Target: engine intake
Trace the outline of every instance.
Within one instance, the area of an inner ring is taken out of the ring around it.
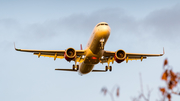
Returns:
[[[69,61],[73,60],[76,56],[76,52],[74,48],[69,48],[65,50],[64,57],[67,61]]]
[[[117,63],[120,63],[124,61],[126,57],[126,55],[125,51],[120,49],[121,50],[117,50],[115,53],[115,54],[114,58]]]

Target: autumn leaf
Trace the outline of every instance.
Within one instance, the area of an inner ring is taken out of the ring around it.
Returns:
[[[180,81],[180,73],[176,73],[177,77],[177,80]]]
[[[168,60],[166,59],[165,58],[163,67],[167,65],[168,64]]]
[[[159,88],[160,92],[161,90],[162,95],[166,96],[167,99],[168,97],[168,101],[171,101],[171,94],[173,94],[180,95],[180,94],[179,90],[178,92],[174,92],[173,89],[175,87],[179,84],[177,83],[180,83],[180,73],[175,73],[171,70],[173,69],[169,69],[169,65],[167,69],[165,69],[164,74],[163,72],[161,79],[165,81],[166,81],[167,86],[163,88]],[[164,61],[163,67],[166,67],[164,66],[168,65],[168,61],[166,58]],[[170,91],[172,93],[167,93]]]
[[[176,81],[173,82],[173,87],[176,87],[178,82]]]
[[[117,88],[117,92],[116,94],[119,98],[119,88]]]
[[[162,81],[163,80],[167,81],[168,74],[168,70],[167,70],[163,73],[162,77]]]
[[[170,70],[171,80],[172,81],[176,81],[177,76],[176,75],[172,70]]]
[[[176,76],[176,75],[171,69],[170,72],[171,76]]]
[[[173,81],[170,81],[168,84],[168,89],[171,89],[172,90],[174,86],[173,85]]]
[[[171,101],[171,95],[169,94],[168,93],[167,97],[169,101]]]
[[[166,92],[165,88],[160,88],[160,90],[162,93],[163,96]]]
[[[176,86],[178,82],[176,81],[169,81],[168,85],[168,89],[172,89],[171,90],[175,87],[176,87]]]

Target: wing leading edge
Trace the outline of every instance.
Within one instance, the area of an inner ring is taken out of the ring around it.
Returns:
[[[126,58],[125,59],[127,64],[129,60],[139,60],[143,61],[141,60],[148,58],[146,57],[150,57],[163,56],[165,54],[164,49],[163,47],[163,54],[150,54],[136,53],[126,53]],[[104,51],[104,57],[106,57],[110,58],[110,56],[112,60],[114,59],[111,57],[114,57],[115,53],[114,51]]]
[[[58,58],[63,59],[64,57],[65,50],[40,50],[26,49],[19,49],[15,48],[16,51],[27,52],[33,53],[33,54],[38,56],[39,59],[40,56],[54,58],[55,61],[57,57]],[[76,54],[77,58],[78,58],[85,54],[85,50],[76,50]],[[81,60],[80,58],[79,61],[76,62],[81,62]]]

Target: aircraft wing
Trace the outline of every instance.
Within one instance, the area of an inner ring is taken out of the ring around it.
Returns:
[[[150,54],[136,53],[126,53],[126,59],[125,57],[126,63],[130,60],[139,60],[143,61],[141,60],[148,58],[146,57],[150,57],[163,56],[164,54],[164,48],[163,50],[163,54]],[[108,60],[109,58],[111,63],[112,62],[114,61],[114,57],[115,53],[114,51],[104,51],[104,56],[107,61],[105,61],[106,63]]]
[[[54,58],[55,61],[57,57],[58,58],[63,59],[64,57],[65,50],[39,50],[25,49],[19,49],[15,48],[16,51],[26,52],[30,52],[34,54],[34,55],[38,55],[38,57],[42,56],[45,57],[49,57]],[[78,59],[77,63],[78,62],[82,62],[82,59],[80,57],[85,54],[85,50],[76,50],[76,55]]]

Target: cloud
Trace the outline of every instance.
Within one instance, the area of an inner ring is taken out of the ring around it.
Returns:
[[[160,39],[166,40],[173,41],[176,39],[176,40],[180,38],[180,11],[179,13],[180,9],[180,4],[178,4],[170,8],[166,8],[154,11],[155,12],[151,12],[148,16],[146,16],[142,22],[142,28],[144,28],[144,31],[148,31],[153,35],[159,38]]]
[[[136,27],[135,25],[136,21],[135,21],[134,17],[130,16],[127,14],[126,14],[125,10],[118,8],[108,8],[100,10],[99,10],[92,13],[88,15],[82,14],[77,14],[71,15],[71,16],[61,20],[59,23],[63,23],[67,28],[67,25],[70,29],[79,30],[77,29],[84,30],[92,30],[97,23],[101,22],[105,22],[109,23],[110,26],[118,29],[119,30],[127,30],[127,28],[130,29],[128,28],[132,29]]]
[[[48,20],[43,23],[25,24],[21,24],[14,20],[10,19],[6,19],[0,20],[1,35],[6,36],[5,40],[6,39],[8,40],[7,36],[8,37],[14,37],[11,39],[16,40],[33,41],[35,42],[42,41],[47,39],[50,40],[57,37],[68,37],[68,39],[73,40],[78,34],[78,38],[81,38],[89,36],[93,29],[96,24],[100,22],[105,22],[109,23],[113,35],[112,37],[116,39],[126,40],[128,38],[132,38],[141,39],[155,38],[158,40],[162,41],[166,40],[173,41],[180,37],[179,32],[180,34],[180,14],[179,9],[180,11],[180,6],[179,4],[170,8],[166,8],[159,10],[157,10],[152,12],[143,19],[138,20],[133,16],[127,13],[126,10],[119,8],[108,8],[100,10],[98,10],[90,14],[83,14],[81,13],[77,14],[73,14],[64,18],[63,18]],[[14,33],[13,35],[11,34]],[[8,36],[11,35],[13,36]]]
[[[127,26],[130,21],[131,24],[131,19],[129,19],[125,13],[125,11],[121,9],[102,9],[104,10],[100,10],[93,12],[95,13],[87,14],[73,14],[69,16],[64,18],[48,20],[43,23],[25,24],[27,23],[21,24],[19,24],[16,20],[10,19],[4,19],[0,21],[1,23],[2,32],[1,35],[6,36],[10,36],[11,38],[10,34],[7,34],[7,31],[9,31],[9,33],[12,33],[18,37],[15,38],[19,38],[21,40],[35,40],[33,41],[47,39],[59,36],[74,35],[76,36],[77,34],[81,36],[88,35],[91,33],[95,25],[100,22],[107,22],[111,25],[119,28],[120,27]],[[118,22],[118,27],[117,25]]]

